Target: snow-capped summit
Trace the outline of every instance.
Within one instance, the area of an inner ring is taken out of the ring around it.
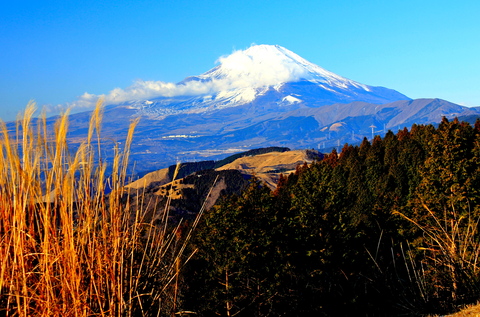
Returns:
[[[220,57],[217,61],[218,65],[212,69],[200,75],[188,77],[177,83],[171,83],[160,81],[146,81],[138,80],[132,85],[124,89],[116,88],[104,95],[84,94],[75,102],[66,104],[70,107],[79,107],[84,108],[95,105],[97,98],[102,97],[106,104],[127,106],[131,109],[137,110],[138,114],[156,118],[179,113],[198,113],[238,106],[262,100],[262,102],[276,100],[277,104],[283,106],[287,104],[299,106],[316,107],[336,103],[347,103],[355,101],[361,101],[381,104],[398,100],[408,100],[409,98],[395,90],[365,85],[338,75],[308,61],[291,51],[278,45],[253,45],[247,49],[235,51],[229,55]],[[295,102],[285,102],[287,96],[295,96]]]
[[[275,104],[284,110],[288,107],[317,107],[328,104],[361,101],[381,104],[398,100],[408,100],[409,98],[395,90],[365,85],[338,75],[308,61],[284,47],[276,45],[253,45],[247,49],[235,51],[230,55],[219,57],[217,66],[201,75],[188,77],[177,84],[158,82],[139,82],[127,90],[112,90],[113,104],[123,104],[137,110],[140,115],[156,118],[182,113],[202,113],[220,109],[235,107],[251,103],[260,104]],[[136,98],[127,99],[128,94],[134,95]],[[142,93],[146,98],[139,98]],[[110,96],[106,96],[107,102]]]
[[[347,89],[350,87],[361,88],[368,91],[368,86],[359,83],[342,77],[324,69],[304,59],[298,55],[287,49],[278,45],[254,45],[247,49],[233,52],[231,55],[225,56],[218,59],[220,65],[202,75],[188,78],[188,80],[199,80],[204,82],[213,81],[222,81],[224,85],[219,85],[217,89],[228,88],[259,88],[269,86],[277,86],[285,83],[305,80],[324,85],[343,89]]]

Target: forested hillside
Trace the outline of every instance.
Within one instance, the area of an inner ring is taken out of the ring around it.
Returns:
[[[299,167],[295,173],[281,179],[277,189],[273,192],[255,180],[242,194],[228,197],[204,215],[196,233],[194,245],[198,250],[185,271],[182,306],[203,316],[329,316],[351,315],[354,310],[357,316],[393,315],[403,313],[442,313],[453,309],[457,305],[480,299],[478,258],[480,254],[478,225],[480,218],[480,120],[474,125],[444,119],[437,129],[431,125],[415,125],[396,134],[389,132],[384,138],[376,137],[370,143],[366,138],[360,146],[345,145],[339,154],[333,152],[320,161]]]

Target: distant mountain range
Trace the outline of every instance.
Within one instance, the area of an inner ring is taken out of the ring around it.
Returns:
[[[120,142],[125,138],[129,122],[135,117],[142,116],[136,131],[132,151],[132,160],[136,162],[136,171],[155,170],[165,167],[177,161],[191,161],[222,158],[230,154],[260,147],[279,146],[295,149],[315,148],[321,150],[361,141],[364,137],[371,138],[373,134],[383,134],[389,129],[395,131],[404,127],[410,127],[413,123],[422,124],[439,122],[444,115],[448,118],[480,114],[479,108],[468,108],[438,99],[421,99],[413,100],[395,90],[365,85],[337,75],[307,61],[296,54],[280,46],[256,45],[246,50],[235,52],[229,56],[220,58],[220,64],[202,75],[189,77],[176,85],[175,89],[186,93],[107,105],[105,109],[102,132],[106,144],[112,139]],[[86,133],[90,112],[71,115],[70,136],[73,141]]]

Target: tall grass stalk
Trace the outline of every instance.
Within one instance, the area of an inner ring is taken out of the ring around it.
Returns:
[[[127,167],[133,134],[137,121],[132,122],[123,150],[116,143],[111,175],[106,175],[107,166],[101,155],[102,141],[100,131],[102,115],[101,101],[99,101],[90,121],[88,133],[84,142],[74,151],[70,150],[67,142],[68,124],[68,113],[61,115],[52,131],[48,128],[44,114],[39,120],[34,120],[35,105],[31,103],[27,106],[22,119],[17,121],[16,131],[8,131],[6,123],[0,122],[0,302],[1,314],[9,316],[129,316],[136,315],[153,316],[172,313],[169,309],[178,306],[171,301],[176,298],[180,261],[184,261],[185,241],[179,233],[180,226],[170,228],[166,222],[168,218],[164,211],[163,222],[160,226],[154,223],[155,217],[147,221],[142,206],[131,212],[128,194],[124,188],[127,178]],[[105,194],[108,184],[111,188],[110,194]]]
[[[424,235],[423,244],[416,252],[408,252],[419,290],[425,300],[436,302],[438,306],[442,306],[447,309],[453,304],[479,300],[480,288],[478,284],[480,280],[480,234],[479,230],[480,216],[476,213],[470,210],[459,212],[453,206],[442,213],[435,212],[423,203],[423,207],[429,216],[421,223],[402,214],[397,213],[422,230]],[[415,259],[421,258],[421,269],[413,265]]]

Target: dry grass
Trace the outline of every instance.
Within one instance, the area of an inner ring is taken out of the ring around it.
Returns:
[[[476,304],[478,305],[472,305],[467,307],[456,313],[447,316],[452,317],[476,317],[480,316],[480,304]]]
[[[480,304],[477,304],[473,305],[469,305],[457,312],[452,314],[446,315],[441,315],[444,317],[479,317],[480,315]],[[434,315],[436,316],[429,316],[432,317],[441,317],[438,315]]]
[[[47,130],[45,115],[36,123],[32,118],[35,110],[33,104],[29,104],[14,133],[8,131],[5,124],[1,122],[0,155],[0,307],[2,315],[13,316],[125,316],[140,315],[149,316],[171,313],[178,309],[178,274],[185,259],[185,236],[189,237],[191,233],[182,233],[180,225],[172,229],[167,223],[168,211],[163,212],[161,225],[144,221],[142,207],[130,214],[124,187],[126,180],[130,145],[137,120],[132,123],[123,150],[115,143],[115,156],[111,165],[112,175],[106,175],[107,166],[102,159],[100,130],[102,115],[100,101],[91,118],[88,135],[79,148],[72,153],[67,145],[68,115],[60,116],[53,133]],[[106,195],[107,186],[111,186],[111,193]]]
[[[255,177],[259,179],[267,185],[270,189],[275,190],[277,185],[280,172],[272,173],[275,170],[282,170],[281,173],[286,174],[293,173],[298,165],[302,165],[306,162],[311,163],[306,154],[305,151],[299,150],[294,151],[280,152],[272,152],[251,156],[240,157],[234,161],[219,168],[216,170],[227,170],[231,169],[238,170],[245,174],[255,175]]]
[[[480,291],[478,282],[480,278],[480,250],[479,233],[480,216],[476,213],[469,210],[457,211],[453,205],[450,210],[446,210],[442,213],[434,212],[427,206],[423,204],[428,216],[422,222],[418,222],[399,213],[403,217],[411,222],[424,232],[423,245],[417,248],[416,253],[421,252],[423,255],[420,268],[411,262],[412,273],[418,287],[419,294],[426,303],[430,301],[437,302],[440,309],[450,310],[458,305],[476,300]],[[410,259],[415,256],[409,251]],[[478,315],[478,307],[473,310]]]

